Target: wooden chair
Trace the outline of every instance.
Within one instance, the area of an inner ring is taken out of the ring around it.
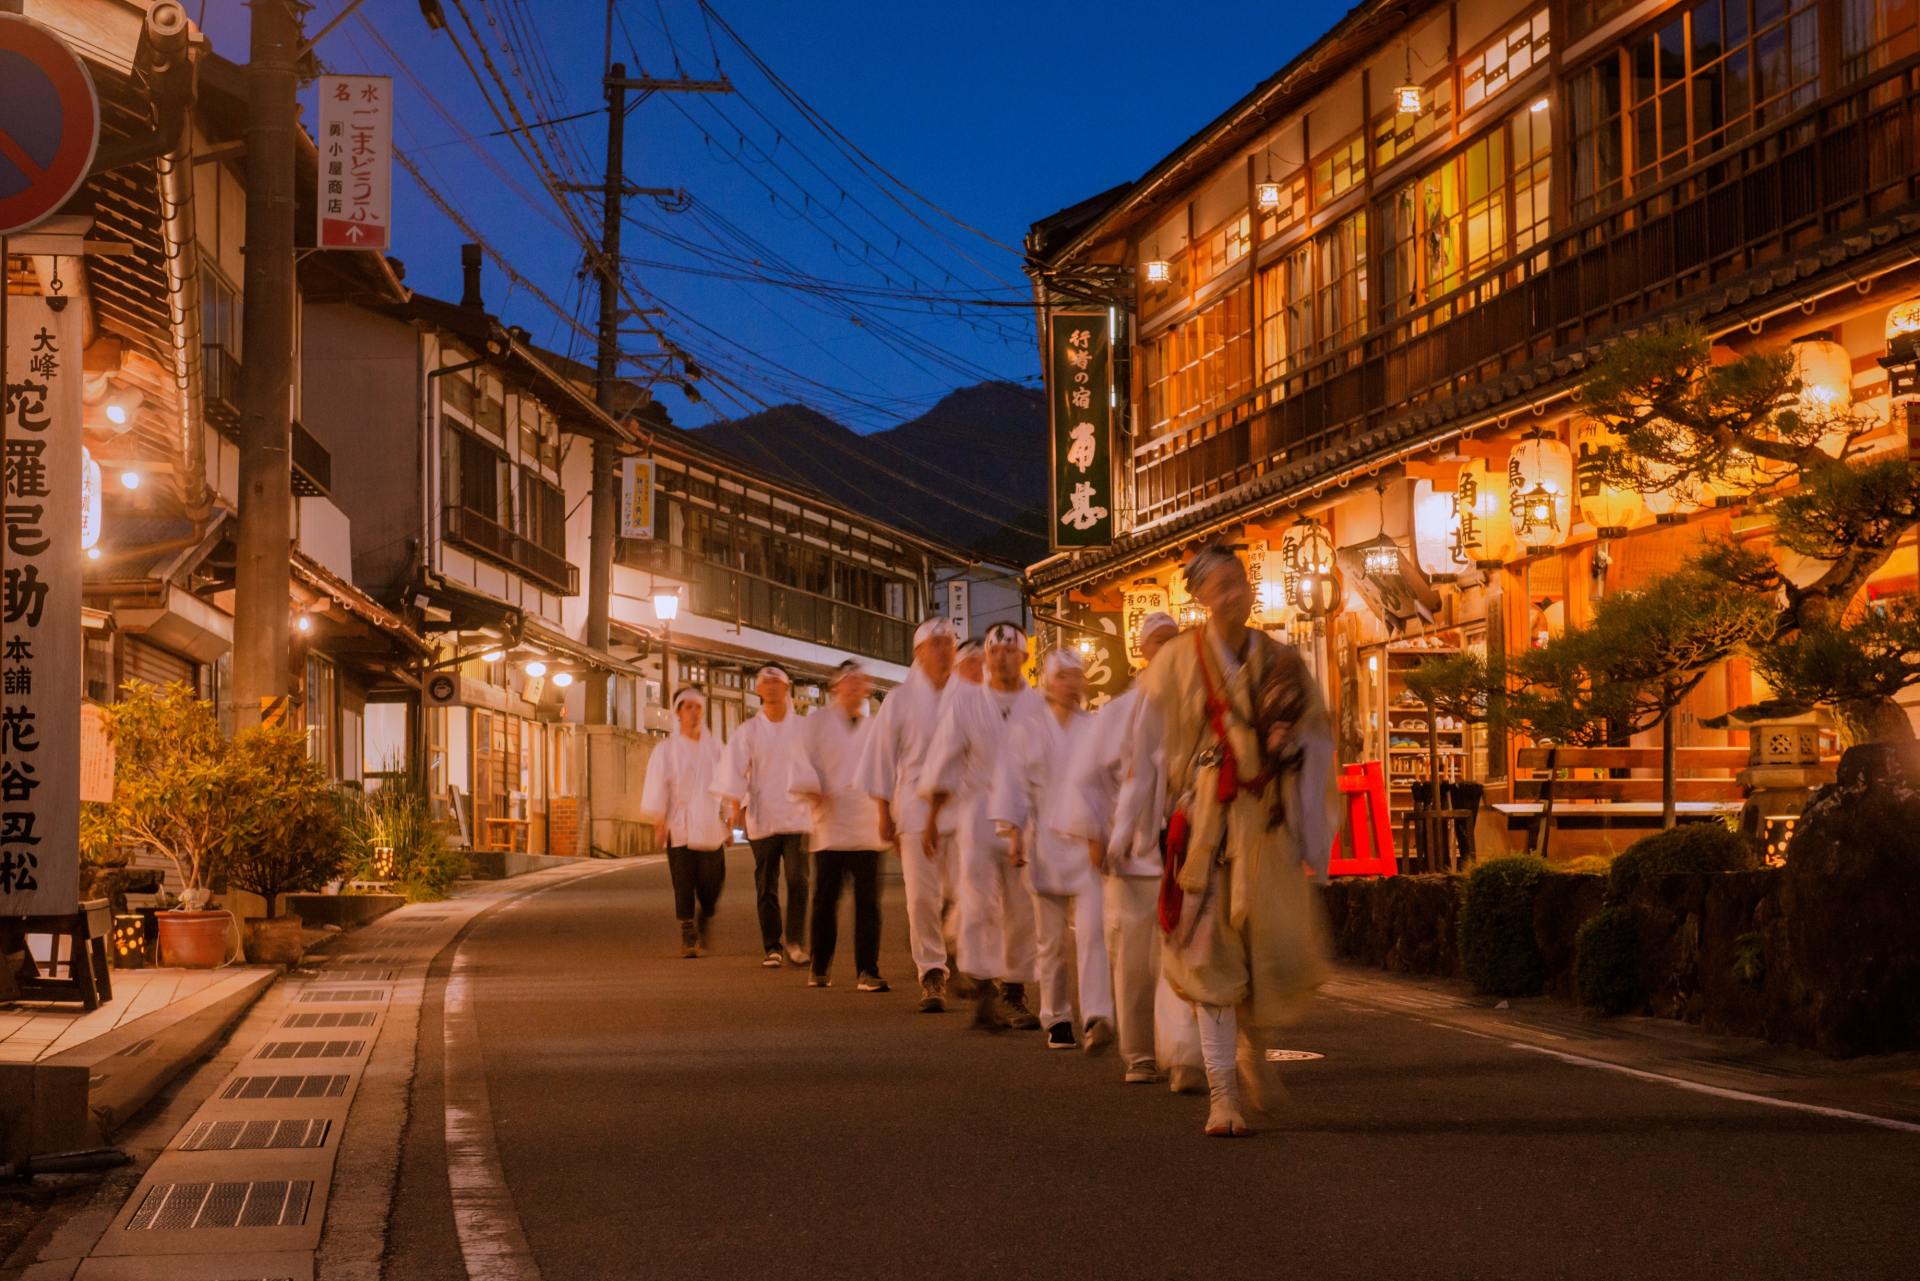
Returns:
[[[1663,824],[1662,751],[1658,748],[1606,747],[1544,747],[1520,749],[1510,800],[1495,807],[1507,815],[1510,825],[1531,828],[1530,847],[1545,858],[1555,829],[1656,830]],[[1735,775],[1749,763],[1746,747],[1678,747],[1674,752],[1676,814],[1680,821],[1711,820],[1739,812],[1745,792]]]

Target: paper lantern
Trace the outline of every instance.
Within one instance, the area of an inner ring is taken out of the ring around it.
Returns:
[[[1297,577],[1290,592],[1290,601],[1303,619],[1317,621],[1327,618],[1336,611],[1344,594],[1344,588],[1337,573],[1330,568],[1325,570],[1308,570]]]
[[[1153,259],[1147,261],[1144,265],[1146,279],[1149,284],[1165,284],[1170,280],[1171,272],[1171,264],[1165,259]]]
[[[83,550],[91,550],[99,543],[102,530],[102,469],[83,445],[82,452],[82,480],[80,500],[81,524],[81,546]]]
[[[1411,84],[1403,84],[1395,89],[1397,112],[1404,115],[1419,115],[1423,108],[1422,92],[1419,86]]]
[[[1474,458],[1463,464],[1455,489],[1457,545],[1453,558],[1456,563],[1473,563],[1482,568],[1496,568],[1511,558],[1516,546],[1507,508],[1505,483],[1495,476],[1486,459]]]
[[[1293,522],[1282,536],[1279,561],[1281,583],[1288,598],[1293,599],[1296,581],[1304,573],[1330,573],[1334,567],[1334,544],[1328,528],[1311,517],[1303,516]]]
[[[1269,179],[1256,184],[1256,206],[1263,211],[1272,211],[1278,209],[1282,200],[1282,192],[1280,184]]]
[[[1887,314],[1884,329],[1884,335],[1888,340],[1906,334],[1920,333],[1920,298],[1914,298],[1893,306]]]
[[[1570,448],[1554,436],[1535,429],[1512,449],[1507,463],[1508,507],[1516,538],[1530,550],[1547,550],[1564,544],[1571,526],[1573,489],[1573,457]]]
[[[1800,385],[1796,399],[1801,412],[1815,415],[1845,409],[1852,401],[1852,360],[1846,349],[1839,344],[1823,337],[1799,339],[1790,344],[1789,351],[1793,358],[1793,374]]]
[[[1583,416],[1576,419],[1573,429],[1576,491],[1581,515],[1603,537],[1617,536],[1631,526],[1645,509],[1641,494],[1606,480],[1604,474],[1608,462],[1623,446],[1621,438],[1603,422]]]
[[[1454,559],[1458,543],[1458,531],[1455,516],[1456,495],[1452,488],[1437,490],[1431,481],[1417,479],[1414,484],[1413,513],[1415,558],[1421,570],[1431,578],[1451,578],[1465,562]]]

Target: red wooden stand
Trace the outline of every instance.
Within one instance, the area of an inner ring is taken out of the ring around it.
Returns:
[[[1398,869],[1394,850],[1383,765],[1378,760],[1344,766],[1337,782],[1346,803],[1345,833],[1335,835],[1329,867],[1329,876],[1394,876]],[[1353,857],[1343,857],[1343,846],[1349,834],[1353,843]]]

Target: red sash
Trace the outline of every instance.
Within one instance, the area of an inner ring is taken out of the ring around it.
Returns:
[[[1223,806],[1230,804],[1243,788],[1254,793],[1263,790],[1272,777],[1272,772],[1265,768],[1250,778],[1241,778],[1226,725],[1227,703],[1220,695],[1213,679],[1205,649],[1205,628],[1195,630],[1197,655],[1206,695],[1206,715],[1221,754],[1216,796]],[[1188,854],[1191,818],[1184,810],[1175,810],[1169,819],[1163,839],[1163,871],[1158,902],[1158,921],[1163,932],[1171,934],[1178,924],[1184,895],[1179,883],[1180,872]]]

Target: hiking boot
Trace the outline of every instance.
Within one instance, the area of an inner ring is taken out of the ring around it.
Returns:
[[[935,969],[929,971],[921,980],[922,996],[918,1006],[918,1013],[941,1013],[945,1011],[945,973],[941,970]]]
[[[764,968],[775,969],[781,968],[783,964],[782,953],[777,949],[769,949],[766,953],[762,963]]]
[[[700,953],[696,928],[694,922],[690,920],[679,921],[681,937],[681,949],[680,954],[682,958],[691,958],[698,957]]]
[[[1089,1020],[1085,1028],[1084,1049],[1086,1054],[1091,1057],[1096,1057],[1101,1055],[1114,1044],[1115,1032],[1111,1020],[1103,1017],[1096,1017]]]
[[[1037,1030],[1041,1026],[1040,1021],[1026,1003],[1023,984],[1009,983],[1003,986],[1001,996],[1002,1001],[1001,1014],[1007,1026],[1017,1030]]]
[[[890,991],[890,986],[885,979],[875,973],[863,973],[858,978],[856,991],[868,993],[884,993]]]
[[[1070,1051],[1077,1048],[1076,1041],[1070,1022],[1062,1020],[1054,1023],[1048,1028],[1045,1044],[1048,1050],[1063,1050]]]
[[[989,979],[975,983],[976,992],[972,1028],[998,1034],[1008,1029],[1006,1010],[996,984]]]

